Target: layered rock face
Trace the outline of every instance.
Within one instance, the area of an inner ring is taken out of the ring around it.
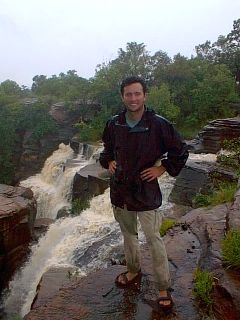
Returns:
[[[202,153],[217,153],[222,147],[222,143],[225,139],[229,140],[240,137],[240,117],[235,117],[237,118],[219,119],[212,121],[207,125],[199,132],[198,137],[193,143],[193,149],[195,149],[195,152]]]
[[[0,281],[0,289],[4,286],[26,256],[27,252],[27,247],[33,236],[33,227],[36,214],[36,203],[33,197],[33,194],[31,190],[23,187],[14,187],[0,184],[0,268],[1,272]]]
[[[191,148],[197,153],[216,153],[222,149],[222,143],[225,139],[229,140],[240,137],[240,117],[235,117],[237,118],[219,119],[211,121],[199,132],[198,137],[189,143],[190,148]]]

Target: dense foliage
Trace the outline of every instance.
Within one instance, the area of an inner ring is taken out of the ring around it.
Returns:
[[[0,84],[0,183],[11,183],[14,175],[14,167],[13,162],[15,146],[18,140],[18,135],[22,132],[31,131],[33,139],[38,139],[46,134],[55,130],[56,129],[56,125],[53,120],[48,114],[48,106],[44,103],[40,102],[40,100],[32,103],[26,103],[24,100],[24,95],[26,98],[26,93],[14,82],[8,80]]]
[[[187,58],[178,53],[172,58],[165,52],[160,50],[151,55],[147,50],[145,44],[132,42],[126,44],[126,49],[119,49],[117,58],[106,63],[99,64],[96,68],[94,77],[88,80],[78,76],[74,69],[48,78],[44,75],[34,75],[32,88],[20,87],[15,81],[7,80],[0,84],[0,182],[10,182],[15,170],[11,161],[16,140],[16,132],[31,130],[36,139],[53,130],[55,125],[48,115],[49,107],[52,103],[62,101],[70,112],[80,105],[87,110],[91,103],[102,106],[100,113],[92,120],[79,121],[78,127],[80,140],[95,141],[101,138],[101,132],[108,117],[122,109],[122,104],[119,92],[119,85],[122,79],[129,75],[138,75],[145,78],[149,88],[147,104],[165,117],[174,122],[185,138],[193,137],[206,122],[215,118],[235,116],[237,112],[235,107],[239,102],[239,88],[236,84],[237,75],[240,71],[240,19],[233,22],[233,30],[226,36],[220,36],[216,42],[212,44],[208,41],[204,44],[196,46],[196,57]],[[32,101],[32,103],[26,103],[26,99]]]

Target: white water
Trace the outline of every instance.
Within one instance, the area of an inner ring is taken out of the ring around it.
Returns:
[[[119,244],[122,240],[121,234],[118,225],[114,220],[109,199],[109,189],[107,189],[104,194],[93,198],[91,202],[90,208],[82,212],[80,216],[67,218],[58,220],[50,226],[48,232],[40,239],[38,244],[32,246],[29,260],[16,274],[10,284],[10,294],[6,299],[4,304],[6,314],[20,314],[23,316],[29,311],[36,292],[36,288],[42,275],[51,267],[73,267],[77,264],[79,267],[78,272],[81,277],[98,268],[104,267],[112,249]],[[60,201],[62,205],[69,205],[69,194],[73,176],[75,172],[79,170],[79,167],[69,168],[69,173],[67,166],[63,173],[62,167],[68,159],[72,159],[73,155],[68,146],[61,146],[46,162],[41,174],[31,177],[23,182],[22,185],[31,187],[38,200],[39,207],[38,212],[38,216],[55,217],[57,212],[55,207]],[[170,205],[167,200],[175,179],[164,174],[159,180],[163,195],[163,202],[162,209],[167,209]],[[79,259],[87,254],[87,249],[91,248],[92,244],[96,243],[107,238],[110,234],[114,235],[109,242],[103,241],[94,253],[94,260],[91,256],[86,259],[88,262],[80,267],[76,261],[76,252]],[[87,163],[81,155],[80,168]],[[193,158],[201,159],[200,155],[194,155]],[[205,160],[209,160],[208,155]],[[47,196],[50,192],[51,197]],[[142,240],[142,234],[139,239]]]
[[[69,145],[60,144],[58,149],[47,159],[41,172],[21,182],[21,186],[31,188],[37,201],[37,218],[43,218],[43,217],[55,219],[59,210],[62,208],[70,209],[71,205],[70,206],[72,182],[74,175],[77,171],[90,162],[92,160],[86,160],[83,155],[81,149],[77,158],[74,158],[74,153]],[[68,163],[74,161],[74,166]]]

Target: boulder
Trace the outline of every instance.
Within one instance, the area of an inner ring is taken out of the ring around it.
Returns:
[[[168,199],[178,205],[183,205],[194,206],[193,199],[195,195],[199,193],[206,194],[210,194],[213,189],[214,185],[217,181],[237,181],[238,178],[237,175],[230,171],[225,168],[221,167],[218,163],[205,161],[198,162],[197,160],[193,160],[189,159],[185,166],[180,173],[176,178],[174,186]]]
[[[177,177],[173,188],[169,197],[169,200],[174,203],[183,205],[187,205],[192,206],[192,200],[195,195],[200,192],[206,193],[213,188],[213,184],[210,177],[210,173],[213,167],[213,163],[199,163],[190,159]]]
[[[29,243],[33,238],[34,234],[34,223],[36,215],[36,202],[30,189],[22,187],[16,187],[0,184],[0,257],[1,255],[0,264],[1,275],[0,280],[0,289],[4,286],[26,256]]]
[[[73,200],[78,199],[83,200],[83,201],[92,197],[103,193],[105,189],[109,187],[109,176],[108,171],[102,168],[99,162],[95,162],[97,163],[90,164],[84,167],[77,172],[74,177],[73,181],[72,198]]]

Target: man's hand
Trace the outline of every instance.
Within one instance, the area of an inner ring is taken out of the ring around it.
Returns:
[[[110,174],[114,174],[116,169],[116,162],[114,159],[113,161],[109,161],[108,165],[109,163],[109,165],[108,169],[110,173]]]
[[[161,165],[159,166],[154,166],[147,169],[143,170],[140,174],[142,180],[147,180],[147,182],[149,182],[161,176],[166,170],[167,169],[163,166]]]

